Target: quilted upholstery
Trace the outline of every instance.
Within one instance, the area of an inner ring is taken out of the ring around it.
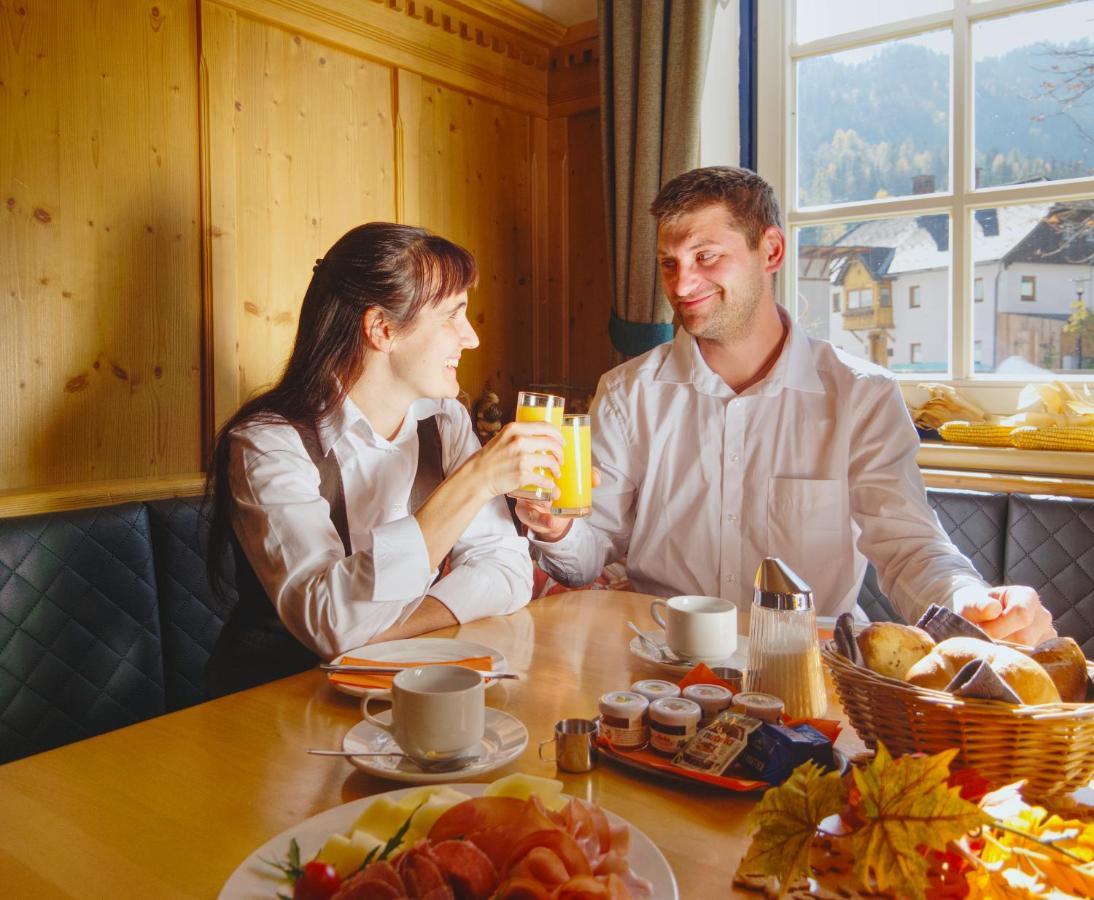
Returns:
[[[979,492],[929,488],[927,492],[929,502],[936,513],[943,528],[961,552],[968,557],[982,577],[991,584],[1003,584],[1008,502],[1008,495]],[[869,564],[857,603],[872,621],[904,621],[881,590],[874,566]]]
[[[1005,582],[1034,586],[1053,615],[1058,632],[1079,642],[1088,658],[1094,655],[1094,501],[1082,499],[1036,497],[1014,493],[1010,498],[1007,532]]]
[[[158,715],[165,709],[160,632],[147,513],[144,505],[133,503],[113,507],[0,520],[0,763]]]
[[[200,498],[178,498],[148,503],[157,588],[160,604],[166,700],[168,710],[180,709],[208,698],[204,680],[205,669],[224,624],[236,600],[233,589],[225,600],[217,597],[211,589],[206,573],[205,550],[209,522]],[[230,572],[227,583],[232,584]]]

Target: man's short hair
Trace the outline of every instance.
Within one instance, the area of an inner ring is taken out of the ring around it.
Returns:
[[[756,249],[765,230],[773,225],[781,228],[781,212],[773,190],[767,182],[750,169],[725,166],[714,166],[694,169],[676,177],[664,185],[651,205],[650,212],[656,217],[659,227],[687,213],[718,203],[723,204],[731,218],[731,224],[742,232],[750,248]]]

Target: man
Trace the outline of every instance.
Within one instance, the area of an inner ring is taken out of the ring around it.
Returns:
[[[895,380],[887,371],[807,336],[775,301],[774,279],[785,258],[786,241],[773,191],[758,175],[743,169],[716,167],[693,170],[667,183],[650,208],[657,219],[661,283],[682,325],[674,340],[605,374],[594,399],[593,452],[601,477],[591,518],[574,521],[552,517],[545,505],[521,501],[516,507],[545,568],[558,580],[571,585],[591,582],[606,563],[624,557],[635,589],[658,595],[695,594],[723,596],[743,606],[751,602],[753,574],[763,556],[779,556],[812,586],[818,613],[835,615],[854,607],[868,558],[877,568],[881,586],[907,620],[913,622],[932,601],[946,604],[996,637],[1032,643],[1053,635],[1050,615],[1029,587],[990,588],[944,533],[929,506],[915,459],[918,441]]]

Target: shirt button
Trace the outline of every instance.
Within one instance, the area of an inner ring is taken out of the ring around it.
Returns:
[[[398,504],[392,505],[392,509],[394,512],[398,512],[402,511],[402,506]]]
[[[732,522],[737,520],[737,516],[734,514],[730,513],[728,514],[727,515],[727,520]]]
[[[735,463],[739,461],[739,455],[735,454],[731,456],[731,461]]]
[[[727,582],[731,584],[735,583],[736,579],[735,575],[731,574],[727,576]]]

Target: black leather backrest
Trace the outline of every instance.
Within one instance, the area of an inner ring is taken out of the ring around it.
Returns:
[[[1052,612],[1058,632],[1079,642],[1088,658],[1094,655],[1094,500],[1011,494],[1006,553],[1005,583],[1031,586],[1038,591],[1046,607]]]
[[[209,522],[203,511],[201,498],[179,498],[148,503],[157,583],[162,619],[165,685],[168,710],[180,709],[207,699],[204,676],[207,663],[225,622],[236,600],[234,588],[229,587],[228,596],[222,599],[213,593],[206,573],[205,550]]]
[[[147,512],[141,503],[0,520],[0,763],[162,714],[165,708],[160,631]]]
[[[991,584],[1004,583],[1004,561],[1008,507],[1008,495],[945,489],[929,489],[927,493],[928,501],[938,516],[941,525],[961,552],[968,557],[982,577]],[[857,602],[872,621],[904,621],[881,591],[874,566],[869,564]]]

